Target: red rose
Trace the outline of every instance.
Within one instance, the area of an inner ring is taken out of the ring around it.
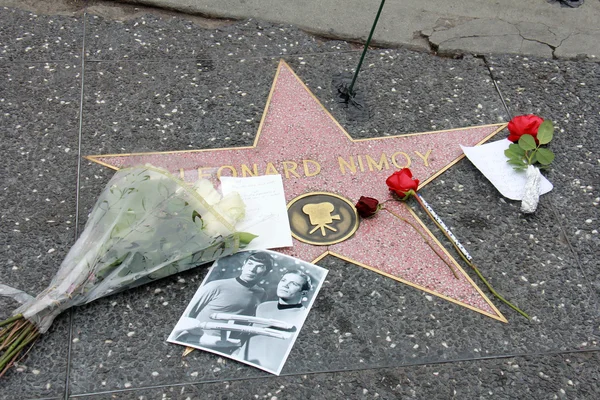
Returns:
[[[394,172],[391,176],[387,178],[386,183],[391,191],[394,191],[402,200],[406,200],[410,195],[415,195],[419,184],[419,180],[413,178],[410,169],[406,168],[401,169],[401,170]]]
[[[379,210],[379,201],[373,198],[361,196],[359,200],[355,206],[359,215],[363,218],[366,218],[375,215]]]
[[[523,115],[512,118],[508,125],[509,135],[507,139],[515,143],[518,142],[521,136],[527,134],[532,135],[538,144],[537,133],[540,125],[544,120],[538,116],[531,114]]]

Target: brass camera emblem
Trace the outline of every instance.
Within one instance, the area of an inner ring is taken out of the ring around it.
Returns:
[[[352,236],[358,227],[358,216],[354,206],[349,200],[335,194],[323,192],[314,192],[301,195],[288,203],[288,213],[292,235],[297,239],[303,242],[315,245],[329,245],[343,241]]]

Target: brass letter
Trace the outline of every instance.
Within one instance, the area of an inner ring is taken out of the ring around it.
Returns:
[[[252,176],[258,176],[257,165],[258,164],[253,164],[253,170],[251,171],[247,165],[243,164],[241,165],[242,175],[243,177]]]
[[[206,170],[210,170],[212,168],[207,168],[199,167],[198,170],[198,179],[203,179],[212,177],[211,176],[211,174],[209,173],[204,172],[205,168]]]
[[[340,170],[344,176],[346,172],[346,168],[348,168],[352,174],[356,173],[356,167],[353,156],[350,156],[350,160],[351,164],[350,164],[340,156],[338,156],[338,160],[340,168]]]
[[[414,152],[423,160],[424,164],[426,167],[429,166],[428,162],[428,158],[431,153],[432,149],[429,149],[425,155],[424,156],[420,153],[417,151]]]
[[[288,180],[290,176],[290,173],[295,176],[295,177],[300,178],[299,174],[296,172],[297,164],[296,162],[290,161],[283,161],[283,166],[285,175]]]
[[[279,173],[274,166],[273,163],[269,162],[267,165],[265,172],[265,175],[275,175],[279,174]]]
[[[411,160],[408,154],[404,152],[397,152],[392,155],[391,159],[395,167],[401,169],[410,167],[411,164]],[[403,155],[406,159],[406,165],[402,166],[397,163],[396,158],[397,155]]]
[[[385,165],[385,169],[388,170],[389,168],[389,164],[385,153],[382,153],[382,154],[378,163],[368,155],[365,156],[367,161],[368,166],[370,171],[374,171],[373,166],[374,166],[380,171],[382,170],[384,165]]]
[[[361,172],[364,172],[365,169],[364,168],[363,161],[361,155],[359,155],[357,156],[359,165]]]
[[[306,178],[307,177],[318,175],[320,172],[321,168],[320,164],[316,161],[308,159],[303,159],[303,165]],[[308,166],[309,163],[313,163],[311,164],[316,167],[314,172],[310,172]]]
[[[217,178],[219,179],[222,175],[222,170],[227,168],[228,169],[232,172],[232,176],[236,177],[237,176],[237,172],[235,168],[232,166],[225,165],[220,167],[217,172]]]

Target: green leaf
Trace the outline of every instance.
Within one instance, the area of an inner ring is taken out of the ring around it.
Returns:
[[[522,160],[520,160],[510,159],[506,162],[513,166],[526,166],[526,163]]]
[[[549,165],[554,160],[555,156],[553,152],[547,149],[543,148],[539,148],[537,152],[537,160],[540,164],[545,165]]]
[[[515,155],[511,155],[509,158],[509,160],[512,160],[516,162],[523,163],[525,162],[525,158],[523,156]]]
[[[167,186],[161,182],[162,183],[158,183],[157,188],[158,193],[163,197],[167,198],[168,197],[170,196],[170,192]]]
[[[122,192],[120,188],[118,186],[114,185],[109,189],[109,190],[111,194],[116,195],[118,195],[120,197],[122,196]],[[117,191],[118,193],[118,194],[116,193]]]
[[[529,164],[533,165],[534,164],[537,162],[538,162],[537,157],[537,151],[535,151],[534,153],[533,151]]]
[[[170,199],[167,203],[167,211],[170,213],[178,213],[183,211],[188,204],[184,199],[176,198],[172,198],[174,199]]]
[[[506,149],[504,152],[505,156],[510,159],[518,159],[522,158],[523,155],[521,155],[512,151],[511,149]]]
[[[108,211],[110,208],[109,202],[107,200],[103,200],[98,206],[98,208],[104,211]]]
[[[197,210],[193,210],[192,216],[192,220],[195,224],[196,220],[196,218],[199,218],[203,228],[204,224],[204,223],[202,218],[200,214]]]
[[[546,144],[550,142],[552,140],[554,127],[551,121],[544,121],[539,127],[538,129],[537,138],[540,144]]]
[[[248,232],[238,232],[239,239],[240,243],[240,248],[243,248],[247,246],[251,241],[257,237],[259,236],[255,235],[254,235]]]
[[[537,147],[535,141],[534,137],[531,135],[522,135],[519,140],[518,144],[520,148],[526,151],[535,149]]]
[[[525,151],[517,144],[515,143],[511,143],[508,149],[511,153],[521,155],[519,156],[523,156],[525,155]]]

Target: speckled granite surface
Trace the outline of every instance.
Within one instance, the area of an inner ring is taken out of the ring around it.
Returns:
[[[76,207],[81,228],[97,195],[111,176],[111,171],[82,159],[80,195],[76,196],[78,155],[243,146],[253,142],[279,58],[283,57],[331,113],[353,137],[372,137],[508,121],[509,117],[493,84],[495,78],[512,114],[534,112],[553,120],[560,129],[552,145],[558,159],[546,176],[556,185],[533,216],[520,215],[518,203],[503,199],[466,159],[424,188],[422,193],[467,247],[495,288],[534,316],[530,322],[495,302],[510,324],[495,321],[333,257],[326,257],[321,264],[331,271],[280,377],[200,351],[181,359],[181,348],[164,341],[205,274],[201,268],[80,307],[62,315],[29,355],[2,379],[1,399],[72,398],[375,398],[431,397],[492,398],[598,398],[598,249],[598,120],[599,66],[595,64],[502,57],[447,59],[401,50],[371,49],[358,82],[373,116],[367,121],[350,120],[332,94],[331,80],[336,73],[352,71],[361,54],[347,43],[318,40],[292,28],[246,20],[208,31],[182,19],[150,16],[119,22],[92,16],[36,16],[20,10],[0,9],[0,111],[3,119],[0,149],[5,165],[0,176],[2,205],[0,282],[34,293],[44,288],[75,239]],[[17,305],[0,298],[2,317]],[[80,70],[85,20],[85,74]]]

